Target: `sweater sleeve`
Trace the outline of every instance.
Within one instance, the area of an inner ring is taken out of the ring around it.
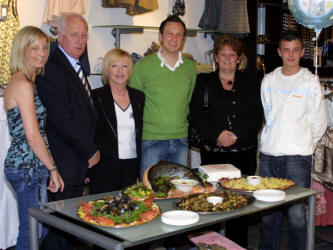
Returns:
[[[143,63],[139,61],[134,66],[133,71],[130,82],[130,86],[139,90],[143,91],[143,75],[144,71],[143,67]]]
[[[326,130],[328,121],[327,118],[327,114],[325,102],[320,85],[318,79],[316,79],[314,92],[313,99],[313,103],[311,115],[311,119],[313,136],[313,140],[314,149]]]

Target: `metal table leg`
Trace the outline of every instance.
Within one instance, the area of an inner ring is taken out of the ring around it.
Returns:
[[[65,232],[73,235],[101,247],[105,249],[122,250],[124,249],[123,243],[111,238],[95,232],[95,231],[79,226],[60,218],[44,211],[37,209],[33,208],[29,208],[29,217],[31,228],[30,234],[31,246],[31,250],[38,250],[38,225],[37,221],[41,222],[61,230]]]
[[[30,249],[33,250],[38,250],[39,248],[39,239],[38,234],[39,236],[38,227],[38,221],[33,217],[29,215],[29,219],[30,235],[29,237],[30,241]]]
[[[308,198],[308,204],[309,208],[307,228],[307,232],[306,247],[307,250],[313,250],[314,248],[315,229],[315,218],[316,200],[316,193]]]

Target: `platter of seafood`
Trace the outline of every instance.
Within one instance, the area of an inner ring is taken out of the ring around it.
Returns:
[[[86,202],[81,202],[77,212],[78,217],[85,222],[100,226],[109,227],[121,228],[135,226],[143,224],[151,221],[160,215],[160,209],[158,205],[153,202],[153,198],[149,198],[144,200],[134,200],[124,195],[122,196],[109,196],[102,199],[88,201]]]
[[[296,185],[297,184],[293,181],[289,179],[278,178],[272,177],[260,177],[260,182],[256,183],[253,182],[253,179],[245,178],[225,179],[219,180],[219,184],[222,188],[227,189],[234,191],[239,191],[252,192],[257,190],[268,189],[274,189],[283,190],[287,189]]]
[[[216,188],[209,183],[204,181],[200,176],[191,169],[182,165],[165,161],[159,161],[158,163],[148,168],[145,172],[143,176],[143,182],[145,186],[152,189],[155,195],[155,198],[163,199],[184,197],[190,194],[214,192]]]
[[[197,212],[201,214],[207,214],[220,213],[227,212],[246,207],[252,204],[256,200],[252,196],[234,193],[230,191],[226,191],[221,193],[201,193],[189,195],[186,197],[176,199],[173,204],[176,209]],[[215,199],[208,199],[212,197]],[[222,199],[217,199],[220,197]]]

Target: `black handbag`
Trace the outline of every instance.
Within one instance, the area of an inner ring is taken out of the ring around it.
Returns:
[[[204,138],[201,137],[196,128],[193,127],[191,119],[191,115],[189,115],[188,118],[189,123],[188,130],[188,137],[189,145],[192,147],[200,148],[203,144],[204,142]],[[204,99],[203,105],[205,114],[207,115],[209,113],[208,100],[208,93],[209,89],[208,82],[205,82],[204,96],[203,100]]]

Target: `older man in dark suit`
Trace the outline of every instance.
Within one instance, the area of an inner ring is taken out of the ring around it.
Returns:
[[[81,196],[83,191],[84,183],[88,169],[98,163],[100,154],[94,142],[94,138],[96,118],[95,108],[90,95],[91,90],[79,61],[79,57],[84,53],[87,44],[88,32],[88,25],[84,18],[76,14],[68,14],[62,16],[59,21],[58,34],[58,42],[59,46],[51,53],[45,68],[44,76],[39,76],[36,80],[39,95],[44,105],[46,106],[48,118],[47,123],[47,134],[52,155],[65,184],[64,192],[49,196],[50,200],[59,200]]]

